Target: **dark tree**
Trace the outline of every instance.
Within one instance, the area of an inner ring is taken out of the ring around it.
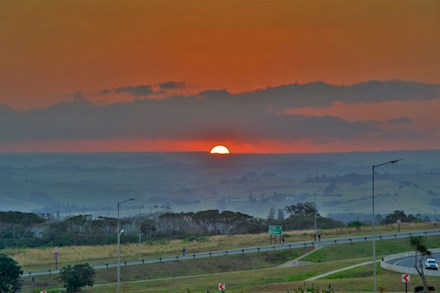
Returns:
[[[0,223],[9,223],[26,225],[44,223],[45,221],[44,219],[32,213],[26,213],[10,211],[8,212],[0,212]]]
[[[234,233],[247,231],[249,227],[248,227],[251,222],[253,218],[251,216],[238,212],[228,211],[224,211],[220,213],[221,218],[222,228],[220,231],[221,234],[226,234],[234,232]]]
[[[352,221],[348,223],[347,224],[348,227],[353,227],[357,229],[361,229],[359,228],[361,227],[365,224],[358,220],[355,221]]]
[[[424,288],[423,292],[427,292],[428,290],[428,286],[424,272],[424,270],[423,261],[425,256],[431,256],[431,252],[427,249],[427,247],[424,243],[424,237],[420,236],[416,236],[418,237],[410,237],[410,245],[412,246],[415,251],[415,259],[414,266],[420,277],[421,277]],[[419,253],[421,257],[419,259],[418,257]]]
[[[157,230],[155,226],[155,222],[153,220],[149,219],[141,219],[140,224],[140,228],[143,235],[144,235],[148,238],[152,237],[153,233]]]
[[[169,212],[159,216],[158,220],[156,224],[159,232],[164,236],[179,235],[183,235],[185,231],[191,224],[192,218],[195,213],[182,213],[178,214]]]
[[[83,264],[77,264],[73,266],[69,265],[61,270],[60,275],[61,280],[64,282],[64,286],[67,290],[67,292],[77,292],[81,291],[81,287],[88,286],[93,286],[94,282],[95,270],[87,263]]]
[[[20,276],[23,272],[17,262],[8,256],[0,253],[0,292],[16,292],[21,289]]]
[[[386,224],[393,224],[397,222],[397,220],[400,220],[402,222],[420,222],[423,220],[419,217],[417,217],[411,214],[407,215],[405,213],[403,210],[395,210],[393,213],[386,215],[384,219],[381,222],[381,223]]]
[[[303,203],[299,203],[288,206],[286,206],[285,210],[292,216],[314,216],[315,214],[315,206],[313,202],[307,202]],[[317,210],[316,209],[317,216],[320,216]]]
[[[244,226],[249,223],[252,217],[245,214],[239,213],[241,212],[224,211],[220,213],[218,210],[208,210],[206,211],[200,211],[194,214],[193,220],[201,230],[202,229],[203,233],[216,234],[226,234],[231,233],[238,230],[242,230]]]
[[[283,221],[285,218],[283,209],[278,209],[278,215],[277,220],[279,221]]]
[[[275,218],[275,210],[272,206],[269,211],[269,214],[267,219],[270,220],[274,220]]]

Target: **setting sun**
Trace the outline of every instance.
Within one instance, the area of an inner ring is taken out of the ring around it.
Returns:
[[[225,146],[221,145],[216,145],[218,146],[213,147],[210,152],[212,154],[230,154],[230,151]]]

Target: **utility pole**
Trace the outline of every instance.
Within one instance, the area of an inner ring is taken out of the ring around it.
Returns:
[[[120,237],[121,235],[124,231],[120,229],[120,206],[124,203],[126,202],[135,200],[135,198],[131,198],[124,201],[120,202],[117,203],[117,293],[120,293]]]

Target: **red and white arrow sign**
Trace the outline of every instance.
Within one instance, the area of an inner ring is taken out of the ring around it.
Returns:
[[[223,291],[225,291],[225,283],[219,283],[218,290]]]
[[[410,275],[408,274],[402,274],[402,282],[406,282],[404,283],[410,282]]]

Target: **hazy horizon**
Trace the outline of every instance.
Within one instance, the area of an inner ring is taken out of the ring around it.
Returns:
[[[59,210],[63,216],[82,213],[115,217],[116,202],[135,196],[137,201],[129,204],[122,212],[122,216],[138,214],[138,206],[145,205],[145,212],[164,211],[180,212],[213,209],[238,211],[263,218],[267,217],[270,208],[281,209],[293,203],[312,201],[314,190],[323,189],[318,195],[318,207],[321,214],[369,214],[371,206],[371,165],[402,158],[401,162],[377,170],[376,186],[377,213],[389,213],[395,210],[404,210],[409,213],[435,214],[440,204],[438,200],[440,185],[440,150],[428,151],[366,152],[306,154],[243,154],[214,156],[204,152],[156,153],[22,153],[9,154],[0,153],[0,203],[0,210],[11,210],[55,213]]]

